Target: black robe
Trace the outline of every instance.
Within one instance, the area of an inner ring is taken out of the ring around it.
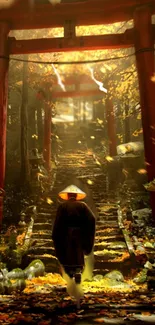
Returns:
[[[93,249],[95,233],[95,217],[93,213],[89,208],[84,202],[78,201],[69,200],[61,204],[58,208],[54,224],[52,233],[52,237],[54,244],[56,255],[60,263],[64,266],[65,270],[73,268],[79,268],[82,270],[84,266],[84,255],[89,255]]]

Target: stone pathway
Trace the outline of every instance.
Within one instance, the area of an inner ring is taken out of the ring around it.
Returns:
[[[95,210],[97,217],[94,253],[95,257],[95,265],[94,274],[104,274],[111,270],[117,269],[128,272],[130,268],[130,254],[125,242],[122,230],[118,225],[118,198],[110,196],[107,190],[107,179],[100,164],[91,151],[73,151],[62,154],[59,158],[59,164],[57,170],[57,174],[55,183],[51,193],[45,199],[40,205],[38,214],[34,224],[32,239],[36,239],[36,244],[29,253],[26,263],[28,263],[37,258],[41,259],[44,263],[46,267],[46,272],[58,272],[59,268],[57,260],[54,254],[54,250],[53,243],[51,238],[52,226],[56,211],[57,205],[57,195],[59,191],[63,189],[69,180],[73,177],[83,181],[84,186],[88,189],[88,203],[93,210]]]

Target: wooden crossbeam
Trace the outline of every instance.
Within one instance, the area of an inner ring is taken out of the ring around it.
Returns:
[[[45,4],[40,4],[36,2],[33,10],[30,8],[28,0],[19,0],[11,7],[7,9],[0,9],[0,20],[7,21],[10,25],[11,29],[34,29],[56,27],[63,27],[65,20],[71,19],[75,21],[77,26],[82,25],[87,25],[108,24],[117,22],[121,21],[125,21],[129,20],[133,18],[133,13],[135,8],[142,5],[147,5],[151,6],[152,14],[155,14],[155,1],[153,0],[90,0],[83,2],[63,3],[53,6],[49,3]]]
[[[39,53],[62,52],[77,51],[92,50],[111,49],[128,48],[133,46],[133,30],[131,29],[122,34],[111,34],[105,35],[87,36],[77,37],[73,39],[57,38],[29,39],[31,40],[17,40],[14,38],[9,38],[9,46],[10,54],[20,54]]]

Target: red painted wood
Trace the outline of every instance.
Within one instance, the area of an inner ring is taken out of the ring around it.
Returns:
[[[127,1],[121,0],[96,0],[76,1],[65,2],[61,1],[61,3],[53,6],[47,1],[44,3],[40,3],[36,0],[35,3],[34,7],[38,14],[41,12],[39,11],[44,9],[45,12],[50,11],[55,13],[56,14],[64,14],[62,13],[68,14],[69,10],[72,14],[78,11],[81,13],[85,12],[89,13],[92,9],[94,12],[98,12],[98,9],[103,10],[111,10],[119,8],[127,8],[138,7],[141,5],[154,4],[154,0],[125,0]],[[30,1],[28,0],[17,0],[13,2],[13,4],[6,11],[10,13],[13,12],[18,16],[17,9],[19,13],[24,11],[29,13],[33,11],[31,6],[30,5]],[[2,11],[5,12],[5,10]]]
[[[103,24],[112,23],[120,21],[127,21],[132,19],[133,12],[135,7],[141,5],[147,4],[151,5],[152,11],[152,15],[155,11],[155,5],[154,0],[111,0],[90,0],[83,2],[65,3],[61,3],[57,5],[53,6],[49,3],[45,4],[41,4],[35,3],[34,9],[33,11],[29,5],[29,0],[20,0],[15,3],[12,7],[6,10],[0,10],[0,19],[6,20],[10,23],[11,29],[32,29],[56,27],[63,27],[65,20],[69,19],[73,19],[76,23],[77,26],[80,25]]]
[[[29,19],[29,17],[25,15],[26,16],[22,16],[19,19],[14,17],[9,19],[12,30],[34,29],[51,28],[63,27],[64,26],[64,22],[67,18],[76,20],[76,26],[86,26],[91,25],[106,24],[110,24],[118,22],[127,21],[131,20],[132,18],[132,12],[127,9],[123,9],[125,10],[108,11],[105,16],[102,12],[95,13],[91,13],[85,14],[86,13],[80,14],[78,13],[73,16],[55,16],[55,15],[51,17],[49,13],[45,14],[41,16],[37,16],[33,19]]]
[[[48,171],[52,170],[51,169],[51,117],[52,119],[51,109],[48,103],[49,102],[45,102],[44,111],[44,144],[43,154],[45,162],[45,166]]]
[[[114,114],[113,103],[112,99],[109,98],[109,96],[107,96],[106,103],[106,109],[107,127],[108,132],[109,148],[109,155],[111,156],[115,156],[117,155],[116,140],[116,131],[115,118]]]
[[[6,151],[6,136],[7,114],[7,104],[8,82],[8,61],[3,59],[0,59],[0,224],[2,223],[3,211],[2,213],[3,207],[4,186],[5,174]],[[7,42],[7,38],[9,30],[8,25],[5,23],[1,23],[0,21],[0,55],[4,55],[8,56]]]
[[[122,34],[111,34],[105,35],[87,36],[77,37],[73,39],[57,38],[29,39],[31,40],[17,40],[14,38],[9,38],[9,44],[10,54],[23,54],[36,53],[59,52],[89,50],[113,49],[133,47],[133,30],[131,29]]]
[[[136,10],[134,14],[135,43],[136,54],[136,58],[138,74],[140,94],[140,98],[142,115],[142,122],[144,138],[145,158],[147,163],[146,167],[147,169],[149,182],[155,178],[155,83],[151,81],[151,78],[155,72],[155,68],[154,51],[153,52],[154,45],[153,30],[151,22],[151,12],[149,7],[143,7]],[[151,200],[152,210],[155,218],[155,193],[151,193]],[[149,51],[146,50],[149,49]]]

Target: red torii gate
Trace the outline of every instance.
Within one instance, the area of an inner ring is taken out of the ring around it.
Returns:
[[[151,21],[152,16],[155,12],[155,0],[87,0],[84,2],[63,3],[53,6],[46,1],[35,1],[34,10],[30,9],[28,0],[17,0],[12,7],[0,10],[0,188],[3,192],[5,173],[6,135],[7,104],[8,74],[9,60],[5,59],[11,54],[22,54],[42,52],[50,52],[88,50],[126,48],[134,46],[136,51],[136,57],[139,81],[141,107],[142,113],[142,122],[143,126],[145,154],[149,182],[155,177],[155,150],[154,146],[155,132],[155,84],[150,80],[154,72],[154,51],[155,29]],[[17,29],[36,29],[58,27],[63,27],[65,23],[72,24],[72,21],[76,26],[83,25],[88,25],[109,24],[117,22],[126,21],[134,19],[134,28],[129,30],[122,34],[95,36],[87,36],[77,37],[73,35],[63,38],[28,40],[18,40],[8,37],[9,31]],[[155,194],[151,192],[151,204],[154,217],[155,217]],[[1,194],[1,200],[0,209],[2,210],[2,198],[3,194]],[[2,211],[0,213],[0,219],[2,222]]]

